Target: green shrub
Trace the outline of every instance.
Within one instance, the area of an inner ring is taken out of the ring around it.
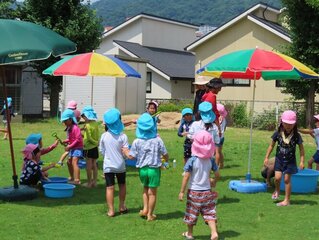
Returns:
[[[247,107],[245,103],[240,103],[236,105],[235,105],[231,114],[233,122],[233,125],[236,127],[248,127],[249,123],[249,118],[246,109]]]
[[[159,106],[158,111],[165,112],[181,112],[183,108],[184,108],[188,107],[192,109],[193,107],[193,100],[180,100],[174,99],[172,100],[167,100],[157,101],[159,102]]]

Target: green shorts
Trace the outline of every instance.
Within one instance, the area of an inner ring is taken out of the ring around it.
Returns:
[[[139,177],[144,187],[146,187],[155,188],[160,186],[161,171],[160,168],[156,168],[144,167],[139,169]]]

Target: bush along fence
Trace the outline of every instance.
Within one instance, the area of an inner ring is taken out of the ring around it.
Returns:
[[[306,102],[293,102],[285,101],[287,102],[264,101],[255,101],[254,111],[253,128],[263,130],[273,130],[277,128],[279,123],[281,114],[286,110],[290,109],[296,112],[298,117],[298,127],[306,127],[305,117],[306,115]],[[219,102],[225,105],[228,112],[227,121],[227,125],[230,126],[244,128],[250,128],[250,112],[252,101],[220,100]],[[158,110],[162,112],[181,112],[182,108],[188,107],[193,108],[193,99],[147,99],[146,105],[150,101],[155,100],[160,104]],[[315,113],[319,113],[319,103],[315,103]]]

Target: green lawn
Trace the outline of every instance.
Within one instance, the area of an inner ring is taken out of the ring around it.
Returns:
[[[39,197],[35,200],[23,202],[1,202],[0,207],[0,213],[1,239],[77,239],[183,239],[181,233],[187,229],[182,220],[186,202],[178,202],[178,195],[182,178],[182,165],[183,139],[178,137],[175,130],[160,130],[160,134],[166,145],[171,159],[177,159],[177,168],[171,168],[162,172],[161,186],[158,191],[158,199],[155,211],[159,219],[153,222],[147,222],[138,216],[142,203],[141,195],[142,187],[138,178],[138,172],[133,168],[127,168],[127,205],[130,214],[110,218],[106,216],[105,187],[103,180],[99,178],[98,187],[94,189],[87,189],[83,187],[77,187],[73,198],[56,200],[47,198],[40,192]],[[243,179],[247,171],[248,146],[249,142],[249,131],[245,129],[228,128],[226,132],[226,139],[224,147],[225,161],[225,168],[220,171],[222,177],[217,186],[219,197],[217,209],[218,213],[218,228],[220,239],[318,239],[319,229],[318,193],[305,195],[297,194],[292,195],[291,206],[278,208],[271,199],[272,188],[267,193],[250,194],[241,194],[228,189],[228,181]],[[61,138],[65,138],[64,127],[54,120],[33,123],[16,123],[12,124],[17,171],[21,168],[22,156],[20,152],[24,145],[24,139],[31,132],[41,132],[43,136],[44,147],[54,142],[51,132],[57,132]],[[262,180],[259,173],[272,132],[260,131],[254,131],[253,137],[252,164],[251,170],[253,179]],[[0,140],[0,187],[12,185],[12,174],[8,141]],[[194,230],[195,239],[209,239],[209,229],[200,218]],[[56,150],[42,157],[45,162],[57,161],[64,150],[60,145]],[[304,136],[307,161],[315,149],[315,143],[309,136]],[[49,170],[51,176],[67,176],[67,168]],[[131,143],[134,138],[134,131],[126,131]],[[85,183],[86,175],[85,170],[81,170],[81,180]],[[101,156],[98,165],[102,166]],[[119,203],[116,198],[116,208]]]

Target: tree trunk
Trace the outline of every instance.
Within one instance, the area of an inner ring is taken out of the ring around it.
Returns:
[[[316,83],[317,82],[313,81],[310,83],[310,87],[307,98],[306,99],[306,126],[307,128],[311,128],[311,124],[313,119],[314,113],[314,108],[315,90]]]
[[[50,88],[50,116],[52,117],[56,117],[58,113],[59,109],[59,94],[61,90],[61,87],[62,77],[48,77],[50,78],[46,79],[48,84]]]

